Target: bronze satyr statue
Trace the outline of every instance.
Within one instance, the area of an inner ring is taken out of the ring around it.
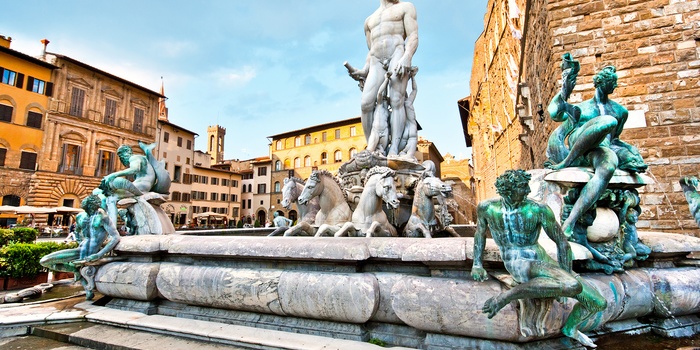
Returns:
[[[517,283],[515,287],[486,301],[482,310],[491,318],[510,302],[519,299],[551,298],[570,297],[578,300],[562,329],[562,333],[589,347],[596,347],[592,340],[579,331],[579,327],[596,313],[607,308],[607,303],[600,293],[572,271],[572,253],[569,245],[559,226],[551,209],[546,205],[528,199],[530,175],[523,170],[509,170],[497,178],[495,185],[501,198],[490,199],[480,202],[477,209],[477,228],[474,240],[474,256],[472,275],[475,281],[485,281],[488,275],[482,265],[482,256],[485,246],[487,228],[490,231],[499,248],[505,267]],[[538,244],[538,239],[541,228],[556,243],[558,252],[558,263],[547,255],[543,247]]]

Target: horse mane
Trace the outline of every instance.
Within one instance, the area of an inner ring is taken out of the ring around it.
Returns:
[[[325,169],[321,169],[316,171],[312,173],[310,177],[315,177],[313,176],[319,177],[319,175],[330,178],[337,184],[340,191],[344,197],[347,202],[347,195],[346,191],[344,191],[342,186],[338,178],[329,171]]]
[[[301,179],[296,177],[288,177],[290,178],[286,178],[289,179],[291,181],[295,182],[293,183],[304,184],[304,180]]]
[[[365,176],[365,182],[371,177],[377,174],[381,174],[383,178],[384,177],[392,176],[392,178],[395,174],[395,171],[387,167],[381,166],[375,166],[368,171]]]

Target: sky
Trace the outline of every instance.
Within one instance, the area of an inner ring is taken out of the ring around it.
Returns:
[[[355,67],[363,67],[368,51],[364,31],[364,19],[379,7],[379,0],[244,0],[170,1],[152,0],[88,1],[22,0],[3,3],[3,18],[0,24],[0,35],[12,37],[11,49],[38,57],[42,49],[41,38],[50,40],[48,51],[68,56],[157,92],[163,83],[170,122],[199,134],[195,142],[196,149],[205,149],[207,126],[217,124],[226,128],[225,159],[246,159],[269,155],[269,136],[289,131],[359,116],[361,93],[356,82],[349,77],[343,64],[346,60]],[[418,94],[414,103],[417,119],[422,128],[418,135],[432,141],[443,155],[449,153],[461,160],[468,157],[456,101],[469,95],[469,85],[474,43],[482,31],[487,0],[412,0],[418,13],[419,45],[412,64],[420,68],[417,76]]]

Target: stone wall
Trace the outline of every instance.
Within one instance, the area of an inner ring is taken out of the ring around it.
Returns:
[[[514,113],[518,88],[518,70],[521,46],[518,35],[521,31],[524,15],[524,0],[507,2],[498,0],[490,0],[484,22],[485,28],[475,45],[475,56],[472,70],[471,85],[469,132],[472,138],[474,173],[477,189],[477,198],[481,200],[495,196],[493,184],[496,177],[506,170],[519,167],[520,158],[529,158],[529,149],[525,149],[518,136],[524,132],[523,127]],[[509,3],[514,3],[519,6],[508,7]]]
[[[637,0],[532,0],[524,4],[523,51],[519,68],[519,82],[529,88],[529,99],[525,99],[521,89],[515,101],[525,106],[526,115],[532,116],[533,127],[526,144],[510,137],[511,153],[507,152],[498,140],[478,141],[488,124],[485,120],[489,114],[517,114],[516,108],[501,112],[492,102],[490,109],[473,104],[472,117],[480,125],[472,130],[471,120],[469,133],[474,135],[475,175],[483,180],[477,183],[477,196],[481,200],[493,195],[492,178],[502,172],[499,164],[508,163],[508,157],[518,157],[512,163],[525,169],[541,168],[544,161],[547,138],[558,123],[552,122],[546,114],[541,122],[536,107],[541,104],[545,108],[560,86],[560,65],[562,53],[569,52],[582,64],[576,88],[569,102],[578,102],[591,98],[594,92],[592,81],[593,74],[605,66],[614,65],[618,68],[619,86],[610,97],[631,111],[622,139],[638,147],[645,160],[650,166],[649,175],[658,182],[647,187],[641,192],[643,213],[638,224],[638,228],[689,233],[698,236],[700,232],[691,217],[678,181],[683,176],[697,176],[700,172],[700,90],[700,6],[698,1],[652,0],[645,1]],[[493,85],[507,86],[510,78],[501,72],[491,69],[486,73],[472,74],[472,101],[485,95],[473,87],[478,84],[484,85],[486,75]],[[476,45],[474,70],[488,53],[484,45]],[[499,13],[501,6],[512,2],[492,0],[489,7],[490,11]],[[519,122],[503,127],[517,133],[523,129]],[[507,49],[513,47],[509,40],[501,44]],[[488,37],[491,29],[487,26],[482,37]],[[486,147],[495,143],[495,154]],[[493,165],[483,161],[491,158]],[[511,150],[521,149],[520,153]]]

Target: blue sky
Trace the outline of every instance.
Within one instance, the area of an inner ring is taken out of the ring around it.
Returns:
[[[25,0],[3,3],[3,19],[0,25],[0,34],[14,38],[11,48],[35,56],[41,53],[41,38],[50,39],[48,51],[63,54],[158,92],[163,77],[170,121],[201,135],[196,141],[196,149],[204,149],[207,125],[219,124],[226,128],[225,157],[245,159],[269,155],[267,136],[309,126],[360,116],[360,90],[342,65],[345,60],[358,68],[363,65],[368,52],[363,30],[364,21],[379,5],[379,0],[296,0],[144,1],[140,0],[100,1],[73,0],[64,2]],[[412,0],[417,9],[420,42],[413,63],[421,69],[416,78],[419,90],[415,103],[417,118],[423,129],[418,134],[434,142],[443,155],[449,153],[463,159],[470,154],[464,142],[456,101],[468,95],[474,42],[481,33],[487,0]]]

